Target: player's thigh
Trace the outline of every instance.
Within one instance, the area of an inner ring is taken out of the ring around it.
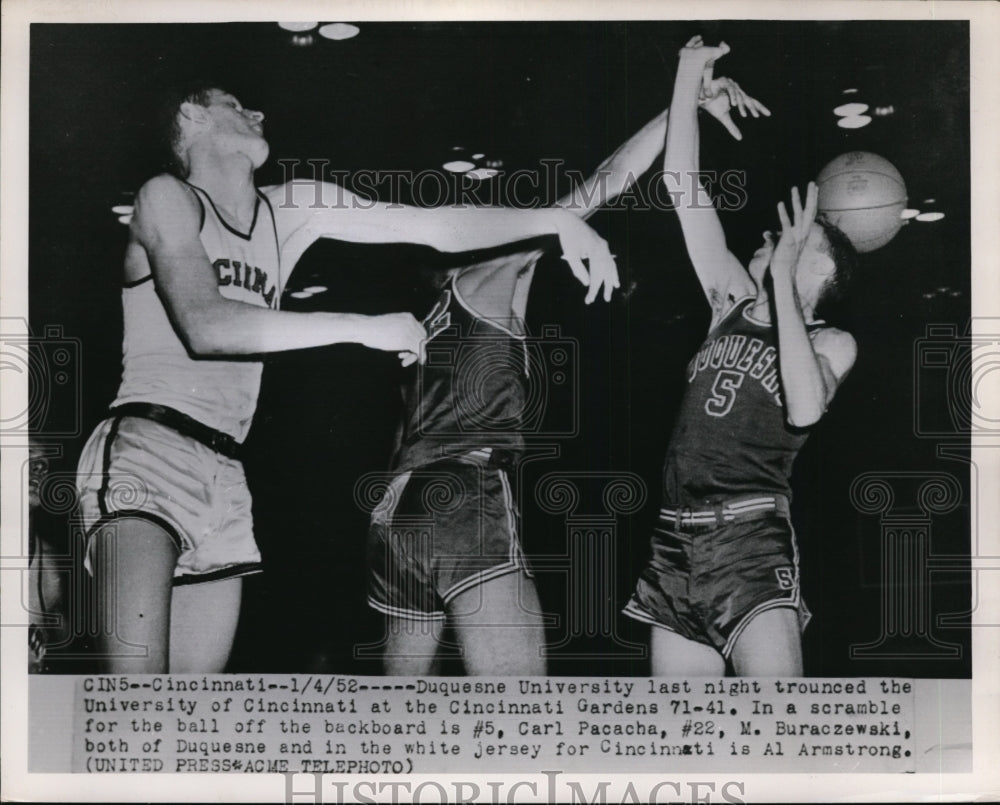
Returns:
[[[383,656],[383,670],[388,675],[400,675],[423,676],[434,674],[437,670],[436,660],[441,634],[444,627],[444,619],[429,619],[425,620],[393,617],[389,616],[386,621],[387,625]]]
[[[651,674],[655,676],[722,676],[725,671],[725,661],[721,653],[711,646],[690,639],[668,629],[651,626],[650,647]]]
[[[731,657],[736,675],[741,676],[801,676],[803,671],[799,617],[796,609],[789,607],[781,607],[767,610],[753,617],[745,627],[733,647]]]
[[[90,556],[102,624],[99,648],[107,672],[157,673],[167,671],[172,584],[178,551],[172,535],[164,528],[148,519],[124,517],[107,524],[96,531],[91,537]]]
[[[173,590],[170,626],[170,672],[175,673],[220,673],[225,669],[233,643],[238,622],[242,592],[242,577],[175,586]]]
[[[448,612],[463,652],[463,662],[468,674],[515,675],[540,675],[545,673],[544,644],[544,628],[539,600],[533,580],[521,572],[513,572],[484,582],[457,595],[448,605]]]

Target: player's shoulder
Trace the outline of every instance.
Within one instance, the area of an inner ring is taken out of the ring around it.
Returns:
[[[170,173],[161,173],[150,178],[141,186],[137,194],[138,200],[152,201],[176,198],[194,198],[194,192],[190,185]]]
[[[201,203],[191,186],[171,174],[163,173],[149,179],[141,186],[136,195],[133,231],[149,233],[165,228],[174,229],[178,227],[200,227],[202,212]]]
[[[142,185],[136,195],[136,213],[144,213],[170,211],[176,211],[186,209],[198,209],[199,201],[192,187],[185,182],[168,173],[162,173],[151,178]]]

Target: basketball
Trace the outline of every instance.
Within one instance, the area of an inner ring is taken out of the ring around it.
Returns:
[[[903,225],[902,213],[906,206],[907,193],[904,181],[898,170],[885,158],[869,152],[855,151],[838,156],[822,169],[816,179],[818,187],[818,211],[830,222],[842,230],[859,252],[869,252],[888,244]]]

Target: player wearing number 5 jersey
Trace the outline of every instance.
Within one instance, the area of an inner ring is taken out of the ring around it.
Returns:
[[[665,461],[663,504],[651,543],[652,556],[624,613],[651,626],[652,672],[664,675],[721,675],[728,661],[739,676],[801,675],[802,669],[800,633],[809,615],[800,596],[797,549],[789,516],[790,480],[793,462],[812,425],[820,419],[855,360],[854,338],[816,318],[816,309],[844,290],[853,271],[854,251],[845,235],[816,217],[816,186],[810,183],[804,208],[797,190],[792,191],[793,216],[780,204],[781,235],[776,245],[770,232],[745,269],[728,250],[716,209],[698,180],[697,104],[701,103],[727,117],[731,106],[754,116],[768,112],[730,80],[712,78],[713,61],[729,52],[727,46],[704,47],[697,36],[681,51],[665,152],[665,179],[675,202],[688,253],[713,313],[709,335],[688,366],[686,390]]]

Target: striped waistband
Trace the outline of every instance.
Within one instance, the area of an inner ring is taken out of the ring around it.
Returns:
[[[660,511],[660,519],[671,525],[677,530],[709,527],[713,528],[735,523],[764,518],[776,513],[787,516],[790,511],[788,499],[782,495],[754,495],[727,499],[715,502],[680,508],[662,507]]]
[[[447,458],[475,463],[497,468],[512,472],[517,462],[518,455],[509,449],[486,447],[484,448],[475,448],[465,453],[447,456]]]

